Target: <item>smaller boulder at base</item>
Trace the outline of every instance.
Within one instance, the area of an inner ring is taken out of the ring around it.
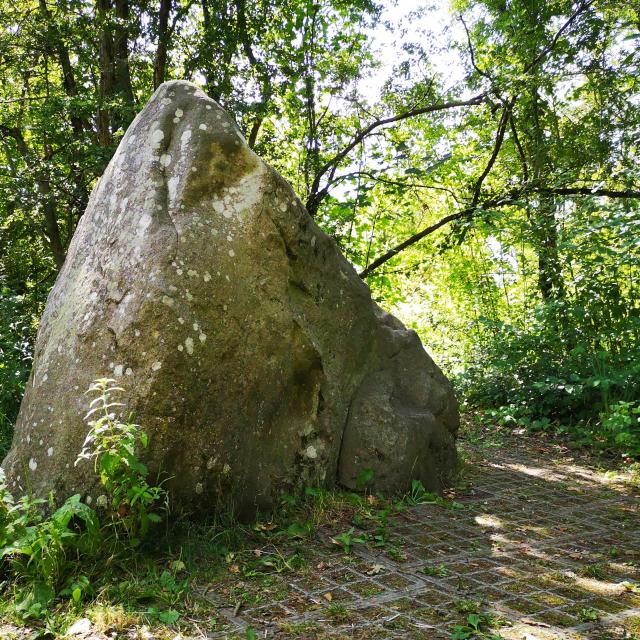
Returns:
[[[90,503],[100,495],[99,481],[89,460],[73,465],[86,437],[87,389],[96,378],[113,377],[124,390],[121,400],[150,437],[143,458],[153,477],[165,478],[173,508],[204,515],[229,502],[245,518],[271,506],[281,493],[310,485],[356,487],[360,474],[374,472],[370,488],[388,492],[406,490],[414,478],[436,492],[456,464],[455,438],[459,414],[451,385],[426,352],[417,335],[374,303],[369,290],[329,237],[317,227],[287,183],[249,149],[230,116],[193,84],[179,81],[162,84],[129,128],[93,193],[71,243],[65,263],[48,298],[36,342],[34,364],[18,418],[12,447],[2,465],[11,491],[46,496],[53,490],[57,501],[78,492]]]

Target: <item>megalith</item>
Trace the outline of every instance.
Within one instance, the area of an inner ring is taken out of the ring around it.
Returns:
[[[406,489],[414,478],[436,491],[456,463],[455,439],[459,418],[452,387],[413,332],[373,302],[369,290],[330,238],[319,229],[285,180],[249,149],[230,115],[192,83],[177,81],[163,84],[128,129],[106,171],[96,185],[69,248],[67,259],[47,300],[36,342],[34,364],[18,418],[12,447],[2,465],[11,491],[46,496],[52,490],[57,500],[79,492],[90,504],[101,492],[91,462],[74,465],[88,429],[83,419],[90,400],[84,392],[95,378],[112,377],[126,390],[121,400],[150,437],[144,459],[155,477],[165,478],[174,508],[205,516],[227,502],[246,518],[272,505],[280,493],[309,485],[354,487],[362,471],[373,470],[372,488],[389,492]]]

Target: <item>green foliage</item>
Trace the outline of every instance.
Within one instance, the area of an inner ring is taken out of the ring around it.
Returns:
[[[435,567],[428,566],[423,569],[423,573],[429,576],[442,577],[447,577],[450,573],[448,569],[445,564],[440,564],[439,566]]]
[[[449,509],[459,509],[464,508],[462,504],[447,499],[432,492],[427,491],[421,481],[413,479],[410,490],[402,499],[398,504],[401,506],[414,506],[420,504],[434,504]]]
[[[0,459],[2,459],[10,446],[13,424],[17,415],[25,385],[31,368],[35,321],[33,315],[39,311],[39,306],[32,303],[30,296],[16,296],[7,288],[2,288],[0,279]]]
[[[161,517],[152,510],[161,502],[167,507],[168,493],[159,486],[150,486],[146,480],[149,471],[139,458],[139,446],[146,449],[149,437],[132,421],[122,422],[117,416],[117,411],[126,405],[115,400],[113,396],[124,389],[115,386],[115,380],[104,378],[95,381],[87,392],[95,395],[90,404],[90,409],[85,418],[90,428],[82,450],[76,461],[76,465],[85,460],[92,460],[107,495],[107,508],[113,516],[112,521],[115,536],[120,536],[123,532],[125,541],[136,547],[148,531],[151,523],[161,521]]]
[[[453,640],[466,640],[474,638],[478,640],[501,640],[503,637],[498,634],[491,632],[490,628],[494,626],[499,626],[500,622],[493,614],[481,614],[475,611],[467,616],[466,624],[460,625],[456,625],[450,637]]]
[[[73,575],[75,568],[75,559],[80,555],[94,555],[99,547],[102,537],[96,514],[86,505],[80,502],[80,495],[72,496],[49,517],[44,516],[42,510],[44,501],[24,497],[15,504],[4,483],[4,478],[0,478],[0,559],[9,564],[11,571],[18,577],[20,589],[20,600],[15,608],[25,617],[40,617],[65,583],[71,586],[64,590],[77,602],[82,596],[82,588]]]
[[[11,577],[16,600],[15,611],[25,618],[42,618],[55,597],[65,597],[78,604],[95,588],[84,571],[104,564],[111,558],[131,553],[131,548],[139,545],[151,522],[159,522],[161,518],[154,510],[161,500],[166,506],[166,492],[158,487],[151,487],[145,482],[146,469],[138,459],[137,444],[147,442],[146,437],[136,424],[119,422],[113,410],[123,405],[113,401],[112,395],[119,390],[107,379],[99,379],[88,390],[99,395],[91,402],[92,408],[87,416],[95,418],[89,421],[90,431],[78,460],[94,460],[106,493],[101,514],[81,502],[81,495],[70,496],[57,509],[52,495],[49,502],[26,495],[16,502],[6,486],[0,469],[0,561]],[[168,571],[160,575],[160,588],[169,593],[180,594],[186,585],[179,585]],[[162,610],[157,617],[166,621],[171,614]]]

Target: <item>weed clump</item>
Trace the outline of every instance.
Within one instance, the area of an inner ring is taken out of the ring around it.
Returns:
[[[147,435],[130,420],[123,422],[115,410],[124,405],[113,398],[123,389],[114,385],[114,380],[104,378],[94,382],[87,392],[94,395],[86,419],[89,429],[83,448],[76,461],[92,460],[105,492],[96,502],[97,510],[82,502],[80,494],[72,495],[57,509],[52,495],[46,500],[26,495],[16,501],[6,486],[4,476],[0,469],[0,570],[6,579],[4,587],[16,602],[15,610],[23,619],[43,617],[51,603],[57,598],[67,597],[79,604],[92,590],[91,581],[84,573],[89,564],[104,564],[123,556],[139,545],[148,532],[151,524],[162,521],[160,513],[167,508],[167,492],[160,486],[150,486],[147,481],[148,470],[139,458],[140,449],[148,445]]]

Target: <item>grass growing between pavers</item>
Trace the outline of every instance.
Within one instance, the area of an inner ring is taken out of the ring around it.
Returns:
[[[263,638],[521,638],[528,634],[540,639],[640,638],[640,521],[637,497],[639,486],[633,473],[567,448],[563,442],[514,434],[503,428],[473,422],[461,433],[462,472],[458,484],[438,500],[416,485],[408,495],[396,500],[370,495],[309,489],[303,497],[285,496],[274,515],[247,526],[221,519],[206,526],[180,522],[126,562],[87,569],[88,587],[82,601],[59,600],[41,620],[23,620],[6,583],[0,607],[5,635],[57,637],[79,618],[91,621],[91,637],[154,638],[196,637]]]

